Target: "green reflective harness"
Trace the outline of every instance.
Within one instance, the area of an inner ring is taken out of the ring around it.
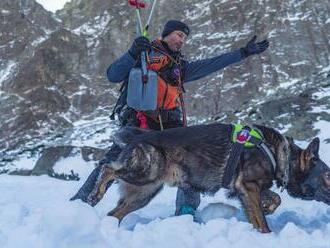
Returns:
[[[253,129],[248,126],[244,126],[240,124],[235,124],[237,125],[233,125],[233,130],[231,138],[232,143],[232,147],[228,161],[226,167],[223,180],[223,187],[229,188],[231,182],[237,169],[238,162],[241,154],[245,149],[251,149],[256,148],[260,149],[266,157],[270,164],[273,175],[275,174],[276,163],[273,154],[264,142],[264,138],[262,132],[257,129]]]
[[[249,132],[250,138],[244,142],[243,143],[244,147],[247,148],[253,148],[257,145],[263,140],[263,136],[261,132],[258,130],[249,128],[249,127],[241,125],[242,124],[235,124],[234,127],[232,135],[232,142],[235,143],[237,142],[241,144],[242,140],[240,140],[241,136],[241,134],[244,135],[245,133],[244,134],[243,128],[247,128],[249,129],[245,129]]]

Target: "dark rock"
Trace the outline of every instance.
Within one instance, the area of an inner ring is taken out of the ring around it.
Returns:
[[[59,173],[55,173],[53,169],[54,165],[59,161],[66,158],[73,156],[77,156],[77,152],[73,152],[78,149],[82,157],[86,161],[97,161],[101,160],[104,156],[107,150],[84,146],[80,148],[72,146],[57,146],[55,147],[50,147],[43,150],[41,156],[36,163],[35,167],[33,169],[30,174],[33,175],[41,175],[46,174],[59,179],[68,180],[75,180],[80,176],[73,172],[75,168],[73,168],[71,174]],[[13,173],[20,173],[20,171],[16,171]]]
[[[85,147],[87,146],[81,148],[81,150],[82,156],[85,161],[98,161],[102,159],[106,153],[107,151],[103,149],[100,149],[92,147]]]
[[[195,0],[185,1],[159,0],[150,30],[150,37],[158,37],[167,19],[180,19],[188,24],[192,31],[184,51],[187,59],[205,58],[242,47],[256,33],[260,39],[268,38],[270,42],[269,50],[260,55],[251,57],[239,64],[191,84],[187,84],[186,104],[188,115],[196,120],[234,122],[258,123],[270,125],[283,130],[296,138],[303,139],[316,135],[318,131],[313,129],[313,123],[319,120],[330,120],[327,112],[313,113],[312,109],[318,106],[329,108],[329,97],[313,97],[314,93],[327,89],[329,83],[329,71],[321,71],[330,65],[330,25],[329,21],[330,15],[328,0],[309,0],[295,1],[289,4],[281,0],[244,1],[236,0],[219,1],[213,0],[207,2]],[[0,152],[25,149],[27,145],[44,141],[53,142],[66,133],[72,132],[75,121],[109,115],[117,97],[120,85],[114,86],[107,81],[105,71],[109,64],[126,51],[134,38],[136,18],[134,9],[128,7],[127,2],[114,0],[72,0],[54,15],[33,0],[26,1],[16,0],[1,0],[0,5],[0,19],[3,25],[0,26]],[[141,13],[144,20],[147,16],[148,10]],[[88,152],[84,153],[85,160],[88,156]]]
[[[40,175],[47,174],[47,175],[53,172],[53,168],[56,163],[57,162],[61,159],[65,158],[69,156],[74,147],[70,146],[61,146],[57,147],[52,147],[45,149],[42,153],[42,155],[37,162],[31,173],[31,175]]]

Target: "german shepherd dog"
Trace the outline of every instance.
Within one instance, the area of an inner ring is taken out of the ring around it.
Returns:
[[[102,166],[92,191],[88,193],[85,201],[93,206],[101,200],[107,189],[115,180],[119,181],[121,195],[117,206],[108,215],[117,217],[120,221],[129,213],[139,209],[148,204],[153,197],[161,190],[164,184],[172,186],[188,187],[202,193],[214,193],[224,186],[223,180],[225,170],[230,153],[233,147],[231,140],[234,125],[216,123],[212,124],[170,129],[162,131],[146,131],[135,128],[123,128],[116,136],[116,143],[121,149],[117,158]],[[265,143],[273,154],[276,164],[275,170],[262,152],[257,148],[245,149],[241,155],[234,175],[229,186],[230,191],[239,198],[249,220],[255,228],[264,233],[271,232],[266,221],[265,214],[272,213],[280,203],[279,195],[269,190],[274,180],[278,187],[283,186],[291,196],[309,200],[318,200],[330,205],[330,169],[319,157],[319,139],[315,137],[306,149],[302,149],[293,143],[293,139],[282,135],[274,129],[258,125],[254,125],[263,134]],[[72,200],[79,198],[73,196]]]

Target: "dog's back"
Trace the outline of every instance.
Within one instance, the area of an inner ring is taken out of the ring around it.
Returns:
[[[108,186],[116,180],[120,182],[121,197],[116,208],[108,214],[116,217],[120,220],[129,213],[146,205],[162,189],[164,182],[175,186],[195,188],[196,191],[213,193],[223,186],[223,177],[233,145],[231,141],[233,126],[224,124],[211,124],[183,128],[179,128],[162,131],[146,131],[134,128],[125,128],[118,133],[116,142],[120,146],[121,151],[117,159],[111,161],[102,167],[94,189],[88,196],[87,201],[94,206],[103,196]],[[262,132],[265,143],[273,154],[276,162],[275,175],[272,165],[258,148],[245,149],[240,155],[236,173],[232,180],[230,187],[234,189],[241,201],[251,223],[262,232],[270,232],[264,214],[273,212],[280,203],[279,196],[269,190],[272,185],[274,179],[279,182],[285,178],[285,168],[289,168],[288,179],[288,192],[292,194],[292,185],[299,187],[298,193],[303,193],[304,188],[315,189],[315,198],[329,204],[330,169],[318,158],[319,139],[314,139],[305,151],[294,145],[293,141],[289,140],[274,129],[261,126],[255,126]],[[301,180],[302,168],[311,175]]]
[[[161,131],[155,131],[145,132],[130,128],[124,129],[118,137],[124,137],[129,144],[124,148],[127,149],[137,146],[151,146],[155,148],[157,152],[164,154],[166,161],[164,165],[167,168],[160,168],[157,164],[157,170],[166,171],[165,174],[173,174],[173,171],[181,175],[180,179],[175,179],[176,181],[180,180],[183,185],[188,184],[199,191],[215,193],[221,187],[223,175],[232,146],[231,141],[231,137],[233,126],[228,124],[215,124],[194,126],[186,128],[177,128]],[[149,154],[151,150],[145,149],[146,150]]]
[[[214,123],[215,124],[203,125],[198,125],[184,128],[182,127],[169,129],[162,131],[145,131],[145,130],[132,127],[128,127],[121,129],[117,135],[117,140],[127,144],[130,143],[147,143],[156,146],[168,148],[179,147],[190,147],[190,149],[194,149],[193,146],[197,146],[197,150],[199,144],[208,143],[213,143],[217,146],[219,142],[226,143],[223,145],[229,145],[233,127],[234,126],[226,124]]]

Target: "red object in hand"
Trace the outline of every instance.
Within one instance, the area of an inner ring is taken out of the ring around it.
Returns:
[[[128,0],[129,5],[133,6],[137,8],[145,8],[146,6],[146,4],[144,2],[136,0]]]
[[[137,116],[136,114],[138,121],[139,119],[140,125],[139,127],[143,129],[148,129],[147,119],[143,112],[137,112]]]

